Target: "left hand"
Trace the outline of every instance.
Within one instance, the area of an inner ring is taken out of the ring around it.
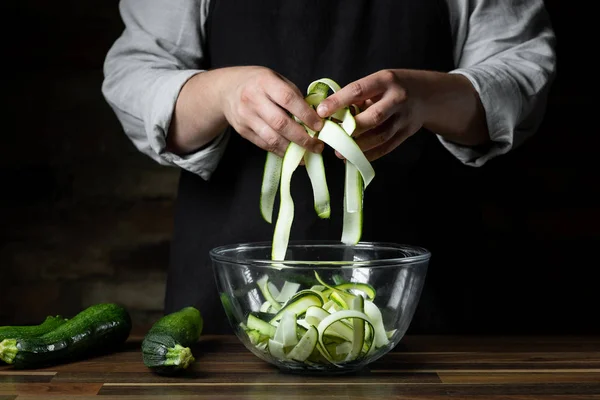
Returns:
[[[422,98],[414,75],[418,75],[418,71],[396,70],[382,70],[351,83],[326,99],[319,105],[317,112],[321,118],[328,117],[341,108],[354,104],[360,107],[361,111],[355,118],[357,126],[353,136],[369,161],[375,160],[389,153],[420,129],[424,123],[425,103]],[[336,152],[337,157],[343,158],[340,154]]]

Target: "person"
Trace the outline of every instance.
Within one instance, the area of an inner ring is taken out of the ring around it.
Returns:
[[[341,107],[354,103],[361,107],[354,136],[377,173],[365,193],[363,240],[422,245],[432,252],[426,283],[411,329],[431,333],[495,327],[493,311],[503,305],[479,297],[487,291],[474,289],[481,272],[482,225],[478,201],[482,166],[515,149],[537,131],[545,111],[547,94],[556,73],[555,35],[543,1],[437,0],[305,0],[301,1],[189,0],[120,0],[120,11],[125,29],[106,55],[102,91],[127,135],[140,151],[162,165],[179,168],[180,172],[165,300],[166,313],[195,304],[206,318],[205,333],[231,332],[217,293],[208,255],[211,248],[225,244],[272,240],[273,228],[259,214],[259,198],[266,151],[282,155],[290,141],[323,155],[331,195],[332,213],[330,219],[316,219],[308,174],[296,171],[291,185],[296,208],[290,239],[340,240],[343,175],[343,162],[317,138],[311,138],[290,116],[295,115],[309,127],[319,131],[325,118]],[[327,76],[343,86],[315,111],[303,100],[308,83]]]

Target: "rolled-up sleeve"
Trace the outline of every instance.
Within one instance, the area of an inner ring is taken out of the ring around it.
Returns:
[[[515,148],[536,132],[545,112],[549,88],[555,76],[556,65],[555,36],[547,11],[542,0],[472,0],[468,1],[448,0],[456,46],[454,57],[457,68],[449,72],[460,74],[468,78],[480,96],[486,115],[487,123],[492,144],[484,150],[456,144],[438,136],[442,144],[465,165],[481,166],[494,157],[504,154]]]
[[[124,131],[137,149],[162,165],[178,166],[208,179],[214,170],[222,154],[226,137],[222,134],[201,150],[185,156],[176,155],[166,150],[166,139],[175,105],[182,86],[194,75],[203,72],[203,56],[204,24],[207,12],[207,1],[195,0],[121,0],[119,6],[125,29],[107,53],[104,65],[104,80],[102,86],[102,93],[120,121]]]

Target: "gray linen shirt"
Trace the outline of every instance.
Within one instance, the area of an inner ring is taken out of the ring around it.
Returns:
[[[453,42],[455,68],[449,73],[458,73],[468,78],[481,97],[493,146],[484,152],[452,143],[438,135],[440,142],[459,160],[466,165],[478,167],[495,157],[506,153],[519,145],[536,131],[543,117],[548,90],[556,71],[555,35],[542,0],[447,0]],[[119,8],[126,29],[110,49],[105,60],[102,93],[114,111],[128,137],[139,150],[161,164],[183,168],[208,180],[221,159],[228,137],[224,132],[207,146],[192,154],[180,157],[165,150],[166,137],[174,108],[180,89],[191,76],[203,72],[203,51],[205,40],[205,26],[210,0],[121,0]]]

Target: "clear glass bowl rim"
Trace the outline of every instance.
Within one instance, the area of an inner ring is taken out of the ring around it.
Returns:
[[[246,250],[254,248],[271,247],[273,243],[265,241],[236,243],[214,247],[209,252],[210,258],[214,261],[247,266],[253,266],[283,269],[305,268],[307,264],[321,268],[371,268],[386,268],[402,265],[406,266],[413,264],[418,265],[429,260],[432,253],[426,248],[415,245],[386,242],[360,242],[355,245],[346,245],[339,241],[315,240],[290,240],[287,248],[300,247],[324,247],[343,248],[347,247],[369,249],[373,249],[416,252],[416,255],[359,261],[328,261],[252,259],[241,260],[228,254],[234,253],[238,250]]]

